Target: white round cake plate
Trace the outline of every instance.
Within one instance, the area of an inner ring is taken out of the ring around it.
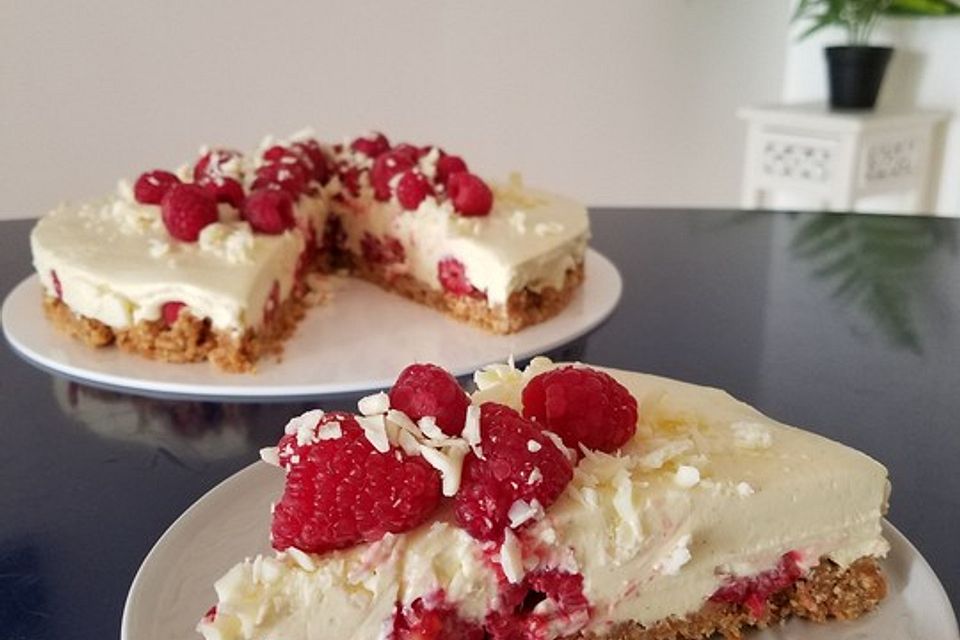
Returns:
[[[330,278],[331,299],[310,311],[286,346],[281,360],[263,359],[254,374],[227,374],[207,363],[175,364],[153,361],[112,348],[92,349],[54,329],[42,312],[40,283],[36,275],[27,278],[8,295],[2,309],[3,330],[10,344],[26,359],[44,369],[83,382],[150,395],[227,399],[312,398],[390,387],[398,372],[412,362],[433,362],[462,377],[489,363],[506,361],[511,354],[519,361],[565,345],[595,328],[613,312],[622,294],[622,280],[615,266],[601,254],[588,249],[585,263],[587,279],[566,308],[556,317],[511,335],[495,335],[449,318],[433,310],[384,291],[359,279]]]
[[[266,463],[258,462],[234,474],[201,498],[179,517],[153,547],[136,574],[126,600],[121,627],[121,640],[159,640],[199,638],[193,631],[197,622],[216,601],[213,585],[233,564],[259,553],[269,553],[270,504],[283,492],[282,473]],[[884,520],[884,534],[892,547],[883,565],[888,581],[889,594],[877,610],[856,621],[835,621],[820,625],[794,619],[783,626],[748,635],[751,640],[802,640],[816,637],[821,640],[959,640],[957,623],[945,591],[928,564],[906,538],[890,524]]]

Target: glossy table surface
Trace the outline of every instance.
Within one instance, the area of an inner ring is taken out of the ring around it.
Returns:
[[[805,427],[858,448],[888,465],[894,487],[889,518],[919,549],[942,580],[956,609],[960,603],[960,419],[960,256],[956,249],[960,220],[879,216],[718,211],[596,210],[593,246],[613,260],[624,276],[624,297],[611,320],[563,352],[591,363],[645,371],[723,388],[781,421]],[[258,448],[275,443],[287,419],[310,406],[304,403],[222,403],[147,399],[58,379],[23,362],[2,342],[0,362],[0,637],[11,639],[118,638],[124,599],[135,572],[154,542],[184,509],[226,477],[257,459]],[[4,295],[31,272],[28,238],[31,221],[0,222],[0,290]],[[326,408],[350,408],[357,398],[338,398],[317,403]]]

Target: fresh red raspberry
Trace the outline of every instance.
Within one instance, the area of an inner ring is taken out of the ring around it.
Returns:
[[[313,168],[313,178],[321,184],[326,184],[331,176],[331,171],[330,164],[320,145],[316,140],[311,138],[292,143],[291,147],[309,159]]]
[[[313,179],[314,169],[313,162],[310,157],[299,148],[293,146],[289,147],[285,147],[281,145],[274,145],[263,152],[263,158],[267,164],[294,165],[298,165],[304,175],[307,182]]]
[[[273,145],[265,150],[262,154],[263,160],[267,163],[277,163],[285,160],[289,163],[299,163],[304,162],[304,157],[299,152],[295,151],[291,148],[280,145]]]
[[[428,180],[422,174],[408,169],[401,177],[397,184],[396,191],[397,198],[401,206],[406,210],[416,210],[424,199],[428,196],[433,195],[433,190]]]
[[[589,449],[612,452],[624,445],[635,433],[638,416],[637,400],[618,382],[606,373],[586,367],[563,366],[538,375],[527,384],[522,393],[523,414],[543,428],[552,431],[561,437],[566,445],[578,451],[581,444]]]
[[[449,177],[457,173],[468,172],[467,165],[461,157],[453,155],[444,155],[439,156],[436,165],[436,170],[435,181],[437,184],[446,185],[448,181]]]
[[[266,188],[277,188],[286,192],[295,200],[305,191],[309,181],[309,172],[303,165],[296,163],[269,162],[259,167],[256,171],[256,177],[251,186],[251,190]]]
[[[268,234],[279,234],[294,227],[293,201],[289,194],[283,190],[268,188],[261,188],[254,191],[244,200],[242,210],[242,217],[247,220],[253,229],[258,232]]]
[[[482,459],[473,452],[469,453],[464,462],[460,489],[455,498],[455,516],[460,526],[477,539],[501,541],[504,529],[509,525],[508,511],[516,501],[521,500],[531,504],[535,499],[545,510],[557,499],[572,478],[573,469],[565,454],[535,425],[507,406],[489,402],[481,406],[480,426]]]
[[[297,434],[286,434],[279,442],[280,460],[287,470],[284,492],[274,511],[271,530],[273,547],[279,551],[293,546],[306,552],[319,553],[380,539],[387,533],[399,533],[416,527],[428,519],[440,503],[441,485],[439,473],[420,456],[408,456],[395,447],[382,454],[374,449],[354,417],[343,412],[324,415],[317,427],[338,421],[342,435],[338,438],[297,444]]]
[[[206,179],[216,179],[227,177],[224,172],[224,165],[236,160],[237,161],[242,160],[242,154],[238,151],[227,149],[213,149],[205,154],[199,159],[194,167],[193,176],[195,182],[200,182]]]
[[[368,263],[384,265],[395,264],[404,262],[406,257],[404,247],[397,238],[390,236],[385,236],[382,241],[368,232],[364,232],[364,236],[361,239],[361,248],[364,258]]]
[[[766,610],[767,602],[771,596],[791,586],[803,576],[803,570],[799,563],[801,556],[797,551],[790,551],[782,556],[776,567],[756,575],[748,577],[732,578],[719,589],[710,597],[710,601],[745,605],[756,620],[762,618]]]
[[[140,175],[134,185],[134,197],[137,202],[143,204],[160,204],[164,195],[172,185],[181,183],[179,178],[171,172],[160,170],[153,170]]]
[[[407,607],[403,607],[398,603],[394,619],[393,631],[388,640],[484,640],[484,629],[477,624],[461,619],[455,608],[444,602],[442,592],[438,597],[429,599],[440,601],[427,603],[422,598],[418,598]]]
[[[417,162],[410,158],[409,154],[388,151],[377,157],[370,172],[370,177],[375,196],[379,200],[384,201],[389,200],[391,193],[390,183],[394,176],[413,168]]]
[[[535,571],[526,575],[521,584],[501,587],[501,597],[504,591],[508,592],[507,598],[501,598],[501,603],[507,605],[489,613],[485,621],[486,632],[491,640],[509,640],[550,637],[549,630],[556,627],[556,621],[562,621],[567,624],[586,623],[590,616],[590,604],[583,591],[583,576],[578,573],[570,573],[555,569]],[[553,605],[545,609],[547,613],[535,613],[534,609],[543,601],[548,601]]]
[[[346,191],[354,198],[359,197],[360,193],[360,168],[353,166],[349,166],[341,170],[339,174],[340,180]]]
[[[217,203],[227,203],[238,209],[241,208],[245,196],[243,187],[240,182],[232,178],[226,177],[222,177],[217,180],[206,178],[198,182]]]
[[[216,202],[202,187],[194,184],[175,184],[170,187],[161,202],[161,212],[163,221],[170,235],[179,240],[187,242],[192,242],[196,241],[202,229],[208,225],[218,221],[218,214]]]
[[[177,320],[182,310],[185,306],[184,302],[172,301],[163,304],[161,308],[161,314],[163,321],[166,326],[172,326]]]
[[[447,180],[446,185],[447,192],[457,212],[464,216],[485,216],[490,213],[493,203],[493,196],[492,192],[485,182],[476,175],[464,171],[450,175]]]
[[[411,364],[401,372],[389,393],[391,407],[402,411],[415,421],[425,416],[434,416],[438,427],[445,433],[452,436],[459,436],[463,430],[466,412],[471,401],[454,377],[441,367],[431,364]]]
[[[479,298],[483,298],[484,294],[472,285],[467,278],[464,265],[459,260],[449,257],[441,260],[438,264],[438,278],[443,288],[447,291],[453,294],[462,296],[464,295]]]
[[[407,143],[400,143],[391,149],[391,152],[414,164],[416,164],[419,159],[423,154],[421,148],[415,146]]]
[[[377,132],[373,132],[370,134],[356,139],[350,144],[350,148],[354,151],[361,153],[372,159],[389,150],[390,148],[390,143],[384,134]]]

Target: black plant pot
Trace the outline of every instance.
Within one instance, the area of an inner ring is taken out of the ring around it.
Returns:
[[[827,47],[825,51],[828,63],[830,103],[834,109],[872,109],[875,104],[887,65],[892,55],[893,49],[889,47],[858,46]]]

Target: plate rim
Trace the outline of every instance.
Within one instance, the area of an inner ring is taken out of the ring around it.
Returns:
[[[181,524],[195,516],[196,512],[206,508],[208,504],[220,498],[222,494],[242,488],[241,483],[263,482],[260,476],[266,476],[276,469],[265,462],[258,460],[231,474],[199,497],[173,521],[156,541],[139,566],[126,595],[121,621],[121,640],[138,640],[129,635],[135,614],[131,612],[142,590],[148,572],[152,570],[151,561],[156,562],[156,557],[162,555],[167,547],[175,543],[177,536],[181,534]],[[944,618],[949,627],[944,629],[945,634],[952,635],[952,639],[960,639],[957,617],[942,582],[926,559],[905,535],[884,516],[880,521],[884,535],[890,543],[891,551],[899,546],[910,555],[914,564],[932,580],[937,592],[936,608],[944,612]]]
[[[394,378],[356,380],[343,383],[238,386],[220,382],[199,386],[193,382],[158,381],[116,376],[108,372],[92,371],[82,366],[61,363],[54,358],[30,348],[9,331],[7,318],[15,312],[12,301],[23,294],[22,290],[38,284],[39,276],[33,272],[11,289],[4,299],[1,311],[3,334],[14,352],[29,364],[48,373],[101,388],[155,398],[248,402],[271,400],[291,401],[342,396],[389,387]],[[588,247],[584,259],[595,262],[594,269],[601,268],[611,277],[607,284],[613,293],[604,311],[573,331],[536,347],[513,354],[515,360],[522,361],[571,343],[593,332],[609,320],[617,309],[623,297],[623,277],[613,261],[592,247]],[[491,362],[451,368],[451,373],[458,378],[470,375],[479,367]],[[384,291],[384,295],[394,295]],[[438,318],[446,318],[441,313]]]

